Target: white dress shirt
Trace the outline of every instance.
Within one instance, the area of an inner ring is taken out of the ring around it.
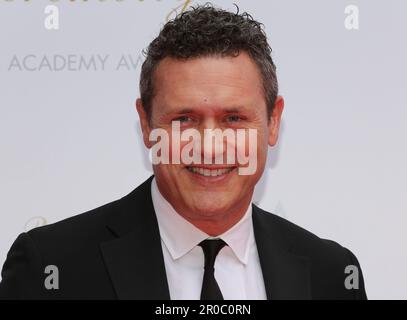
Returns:
[[[211,237],[196,227],[177,213],[171,205],[161,194],[154,178],[151,185],[152,199],[158,222],[167,278],[171,300],[186,299],[199,300],[201,291],[204,269],[204,257],[202,249],[198,244],[202,241]],[[225,241],[228,246],[223,247],[216,257],[215,264],[215,277],[225,300],[235,299],[240,300],[250,299],[263,300],[267,298],[256,244],[254,236],[252,218],[252,205],[250,204],[245,214],[238,223],[218,237]]]

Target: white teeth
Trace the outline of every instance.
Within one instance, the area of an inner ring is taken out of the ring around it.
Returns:
[[[188,170],[194,173],[199,174],[203,176],[210,177],[210,176],[214,177],[228,173],[233,170],[233,168],[215,169],[214,170],[201,168],[195,167],[188,167]]]

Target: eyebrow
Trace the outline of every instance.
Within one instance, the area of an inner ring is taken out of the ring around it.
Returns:
[[[237,107],[233,107],[222,109],[223,112],[228,113],[235,113],[241,111],[248,109],[247,108],[243,106],[235,106]],[[173,113],[177,114],[184,114],[196,112],[198,110],[191,108],[184,108],[179,110]],[[171,111],[170,113],[172,113]]]
[[[176,113],[175,111],[176,114],[192,113],[195,111],[191,108],[185,108],[180,110],[179,109]]]
[[[224,111],[227,113],[234,113],[245,110],[247,109],[243,106],[238,106],[236,107],[226,108]]]

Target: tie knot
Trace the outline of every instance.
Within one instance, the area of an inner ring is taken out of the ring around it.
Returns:
[[[205,268],[214,268],[214,265],[216,257],[221,249],[226,245],[228,245],[221,239],[206,239],[198,245],[202,247],[205,258]]]

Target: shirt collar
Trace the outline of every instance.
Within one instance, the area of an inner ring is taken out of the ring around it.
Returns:
[[[154,177],[151,184],[151,192],[154,209],[156,213],[161,238],[174,260],[178,259],[186,254],[202,241],[211,237],[188,221],[175,211],[171,204],[163,197],[159,190]],[[252,220],[252,206],[251,203],[243,217],[231,228],[216,238],[220,238],[225,241],[237,257],[243,264],[247,264],[249,254],[249,250],[254,240]]]

